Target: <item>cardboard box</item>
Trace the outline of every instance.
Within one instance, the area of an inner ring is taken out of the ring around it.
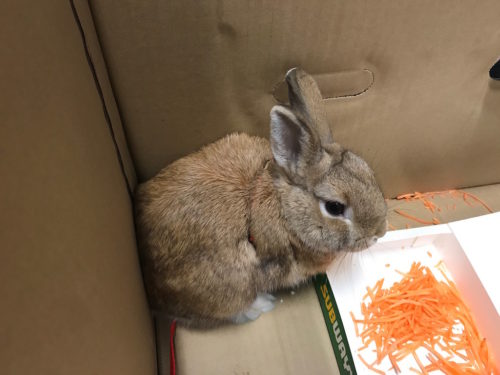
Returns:
[[[486,338],[497,365],[500,357],[500,275],[498,268],[500,257],[500,242],[498,236],[500,225],[500,212],[484,216],[442,225],[389,232],[375,245],[365,251],[347,255],[331,266],[325,275],[318,276],[314,281],[339,368],[340,374],[374,374],[358,358],[357,351],[362,345],[361,339],[356,336],[353,321],[349,315],[351,311],[356,315],[361,317],[360,304],[368,286],[373,286],[377,280],[384,278],[384,288],[388,287],[402,278],[395,270],[408,271],[412,263],[416,261],[428,266],[432,270],[436,270],[435,265],[442,260],[473,314],[480,332]],[[404,364],[407,370],[402,369],[403,374],[407,373],[410,366],[419,367],[411,360]],[[388,360],[380,365],[381,369],[387,370],[392,367]],[[434,272],[439,280],[441,276],[438,272]]]

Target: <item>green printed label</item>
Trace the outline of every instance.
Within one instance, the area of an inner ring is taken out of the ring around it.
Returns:
[[[341,375],[357,375],[352,356],[342,321],[339,314],[338,307],[335,300],[326,274],[320,274],[315,277],[314,280],[315,287],[323,313],[325,321],[334,352]]]

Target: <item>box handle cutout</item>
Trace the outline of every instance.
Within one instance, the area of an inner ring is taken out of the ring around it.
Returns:
[[[491,68],[489,72],[490,79],[491,78],[495,80],[500,80],[500,60],[498,60]]]
[[[361,70],[354,70],[320,74],[312,74],[318,85],[324,99],[328,99],[352,97],[360,95],[364,93],[370,89],[374,82],[374,73],[366,68]],[[288,104],[288,99],[287,86],[285,81],[283,80],[274,85],[273,94],[276,101],[281,104]]]

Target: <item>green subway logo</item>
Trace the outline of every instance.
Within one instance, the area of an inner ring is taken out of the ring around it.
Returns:
[[[348,344],[344,328],[331,288],[326,275],[322,274],[316,276],[314,280],[315,287],[320,303],[334,352],[341,375],[357,375],[349,345]]]

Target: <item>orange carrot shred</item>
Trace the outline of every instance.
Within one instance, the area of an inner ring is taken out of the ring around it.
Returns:
[[[354,323],[355,331],[356,336],[359,337],[358,322],[356,320],[354,315],[352,311],[350,311],[350,315]]]
[[[468,192],[452,189],[453,190],[437,191],[423,193],[417,192],[398,195],[396,199],[409,202],[414,201],[420,201],[426,209],[430,211],[433,215],[437,212],[442,212],[441,208],[432,201],[436,196],[440,197],[449,196],[453,198],[461,198],[466,205],[473,206],[473,201],[483,206],[488,212],[492,213],[494,212],[490,206],[489,206],[482,200],[473,194]],[[432,220],[425,220],[408,214],[400,210],[394,209],[395,212],[409,219],[425,225],[440,224],[440,220],[436,217],[432,217]],[[446,207],[447,210],[456,210],[456,203],[451,206],[447,202]]]
[[[372,365],[370,365],[359,353],[358,356],[362,363],[369,369],[381,375],[385,375],[387,374],[383,371],[376,368]]]
[[[412,353],[412,355],[413,357],[417,363],[420,369],[422,374],[427,375],[428,373],[424,366],[423,365],[419,358],[415,352],[414,350]]]
[[[394,211],[400,215],[409,219],[420,223],[423,224],[429,225],[434,224],[432,221],[427,221],[416,217],[406,213],[400,210],[396,209]]]
[[[394,359],[394,358],[390,352],[387,353],[387,354],[389,358],[393,367],[393,368],[397,374],[401,373],[401,371],[397,363]]]
[[[361,362],[370,370],[379,374],[386,374],[380,367],[384,363],[393,365],[388,371],[402,373],[399,362],[409,356],[413,358],[419,368],[411,367],[410,371],[424,375],[437,370],[447,374],[478,374],[496,375],[500,373],[495,365],[486,340],[480,335],[470,311],[463,301],[455,284],[445,272],[444,263],[441,261],[435,266],[445,281],[438,281],[431,270],[427,267],[415,262],[411,266],[409,271],[405,273],[398,271],[403,278],[388,288],[383,288],[383,279],[378,281],[373,287],[368,287],[361,310],[363,318],[358,320],[351,311],[351,317],[355,326],[356,333],[362,340],[364,345],[358,351],[371,350],[375,344],[375,360],[371,365],[358,353]],[[417,354],[417,349],[422,352],[427,363]],[[359,332],[358,325],[362,328]]]
[[[441,260],[433,267],[438,268],[439,268],[443,266],[444,264],[443,260]]]
[[[467,194],[464,192],[462,195],[464,201],[467,205],[472,206],[472,202],[471,204],[467,199]]]
[[[486,203],[476,196],[470,193],[466,192],[465,191],[464,196],[466,195],[466,196],[471,198],[479,203],[487,210],[491,213],[495,212],[491,209],[491,207],[486,204]]]

